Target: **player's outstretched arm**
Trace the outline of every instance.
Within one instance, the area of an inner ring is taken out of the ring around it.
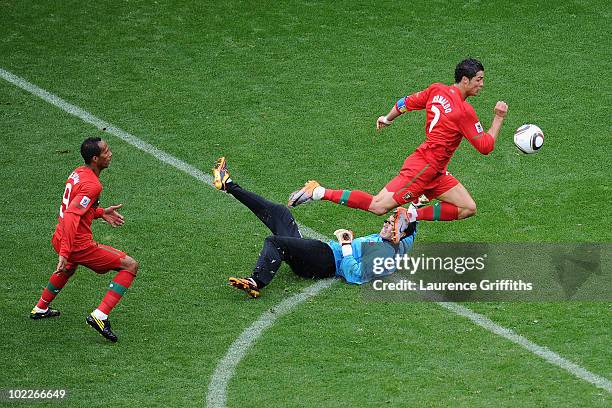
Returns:
[[[122,207],[122,203],[118,205],[113,205],[108,207],[104,209],[101,218],[113,227],[117,227],[124,224],[124,218],[121,214],[116,211]]]
[[[376,128],[380,129],[391,125],[394,119],[406,112],[412,110],[421,110],[426,108],[427,102],[431,87],[431,86],[424,90],[417,92],[405,97],[401,98],[395,103],[386,116],[381,116],[377,119]]]
[[[490,128],[487,133],[492,136],[494,140],[496,140],[508,110],[508,105],[502,101],[498,101],[494,109],[495,114]]]

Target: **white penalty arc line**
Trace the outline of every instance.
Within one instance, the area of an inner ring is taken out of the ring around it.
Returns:
[[[264,313],[235,340],[217,366],[209,383],[206,404],[211,407],[226,407],[227,387],[238,365],[248,350],[268,327],[273,325],[275,321],[309,298],[316,295],[322,290],[331,286],[336,280],[327,279],[319,281],[293,296],[282,301],[272,309]],[[20,88],[40,98],[66,112],[100,129],[106,128],[106,132],[114,135],[129,144],[141,150],[208,185],[212,185],[212,177],[198,169],[144,141],[41,88],[1,68],[0,77]],[[467,318],[477,325],[522,347],[548,362],[565,370],[573,375],[598,387],[612,394],[612,381],[595,374],[560,356],[548,348],[537,345],[512,331],[497,324],[486,317],[458,304],[449,302],[435,302],[439,305],[456,314]],[[327,238],[311,229],[301,226],[306,235],[317,239],[326,240]]]
[[[285,315],[298,305],[316,295],[321,291],[331,286],[337,280],[333,279],[324,279],[306,288],[301,292],[282,301],[271,309],[265,312],[253,323],[246,329],[241,334],[231,345],[224,356],[217,365],[209,383],[206,399],[206,407],[222,408],[226,407],[227,397],[227,388],[230,381],[234,374],[236,367],[245,356],[250,348],[266,329],[272,326],[277,319]]]

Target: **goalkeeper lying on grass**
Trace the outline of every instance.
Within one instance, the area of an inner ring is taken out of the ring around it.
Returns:
[[[323,242],[319,240],[303,238],[291,213],[286,206],[273,203],[241,187],[230,178],[225,158],[220,157],[213,168],[214,187],[232,195],[251,210],[271,231],[273,235],[267,237],[251,276],[247,278],[229,277],[230,285],[244,291],[251,297],[258,297],[260,290],[271,282],[284,260],[296,274],[305,278],[317,279],[334,277],[341,277],[350,283],[361,284],[369,281],[376,276],[384,276],[394,272],[394,267],[378,273],[373,272],[372,263],[365,260],[374,257],[394,258],[398,255],[402,256],[411,250],[416,233],[415,210],[398,207],[393,214],[386,219],[379,233],[354,239],[352,231],[340,229],[335,232],[338,241]]]

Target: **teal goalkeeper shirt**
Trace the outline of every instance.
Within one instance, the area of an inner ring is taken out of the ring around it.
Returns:
[[[377,277],[385,276],[395,272],[395,267],[389,269],[385,269],[379,273],[373,272],[373,264],[372,260],[377,257],[392,258],[406,254],[412,249],[413,244],[416,234],[416,229],[413,234],[402,239],[399,244],[395,245],[388,241],[383,240],[379,234],[374,234],[354,239],[352,243],[353,254],[343,258],[341,246],[337,241],[333,241],[327,242],[334,254],[336,266],[336,277],[343,277],[348,283],[361,284],[365,283]]]

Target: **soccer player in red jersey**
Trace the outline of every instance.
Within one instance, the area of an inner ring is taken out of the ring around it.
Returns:
[[[416,203],[423,194],[428,200],[435,198],[440,201],[434,205],[415,209],[411,206],[410,210],[413,217],[420,220],[434,220],[447,221],[466,218],[476,214],[476,204],[467,189],[453,176],[447,170],[447,164],[464,137],[482,154],[489,154],[492,150],[508,109],[507,103],[500,101],[496,103],[491,127],[485,132],[473,108],[466,99],[479,93],[484,83],[484,67],[478,60],[470,58],[460,62],[455,68],[455,84],[449,85],[434,83],[424,90],[399,99],[386,116],[381,116],[377,119],[376,128],[381,129],[391,125],[396,118],[406,112],[413,110],[426,110],[426,139],[405,161],[398,175],[393,179],[375,196],[359,190],[337,190],[325,189],[315,181],[308,181],[302,189],[291,194],[288,206],[296,206],[312,200],[326,200],[382,215],[394,208],[411,202]]]
[[[112,247],[100,244],[93,240],[91,225],[94,218],[101,218],[113,227],[124,225],[124,218],[116,211],[123,205],[115,205],[103,209],[98,206],[102,185],[99,179],[100,172],[109,166],[112,158],[112,153],[107,143],[99,138],[90,137],[83,142],[80,149],[85,165],[76,168],[67,179],[59,212],[58,221],[51,243],[58,254],[57,266],[39,300],[29,316],[33,319],[38,319],[59,316],[60,312],[49,307],[50,302],[54,299],[76,270],[78,265],[82,265],[102,275],[110,270],[118,270],[117,274],[109,285],[109,289],[98,307],[86,318],[86,322],[108,340],[116,343],[117,337],[111,330],[108,315],[130,286],[140,266],[135,260],[123,252]]]

